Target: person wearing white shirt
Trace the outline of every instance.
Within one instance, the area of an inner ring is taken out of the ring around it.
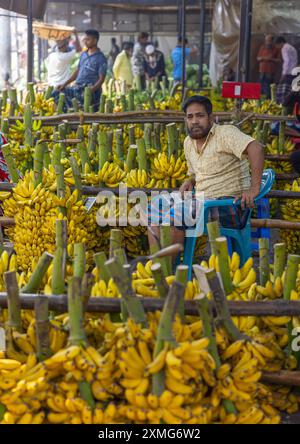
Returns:
[[[280,81],[277,87],[277,92],[276,94],[277,98],[277,102],[283,104],[287,95],[290,93],[292,84],[294,77],[292,74],[293,69],[298,66],[298,56],[296,48],[289,44],[284,37],[280,36],[275,39],[275,46],[281,50],[282,62],[282,73]]]
[[[56,49],[54,52],[50,53],[46,60],[47,72],[47,82],[49,86],[53,86],[55,88],[63,84],[70,78],[71,74],[71,65],[76,53],[81,51],[81,47],[76,31],[75,33],[75,48],[70,48],[69,43],[69,39],[62,40],[57,42]]]

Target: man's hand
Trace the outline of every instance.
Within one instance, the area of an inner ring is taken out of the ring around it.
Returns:
[[[63,85],[60,85],[55,88],[59,91],[62,91],[65,87],[64,83]]]
[[[180,186],[179,190],[183,197],[184,193],[184,192],[191,191],[192,191],[195,185],[195,179],[192,178],[187,180]]]
[[[252,188],[252,186],[249,190],[245,191],[242,193],[241,202],[241,208],[244,209],[245,207],[254,208],[254,200],[257,195],[258,195],[260,190],[256,188]],[[238,203],[236,202],[240,199],[239,198],[235,198],[234,203]]]

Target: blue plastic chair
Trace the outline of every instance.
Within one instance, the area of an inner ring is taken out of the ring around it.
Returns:
[[[218,207],[235,206],[240,204],[234,204],[234,199],[230,198],[231,199],[217,200],[209,200],[205,201],[202,209],[202,213],[199,218],[195,228],[190,228],[186,230],[186,234],[184,251],[183,264],[189,267],[188,275],[189,281],[192,277],[192,267],[197,238],[199,234],[207,234],[207,225],[209,213],[209,209]],[[221,236],[225,236],[232,247],[228,250],[235,251],[240,255],[241,263],[242,266],[251,255],[251,225],[250,227],[252,209],[250,209],[248,216],[243,228],[237,229],[220,227]],[[263,171],[261,187],[259,195],[255,199],[255,204],[266,195],[271,189],[275,179],[275,172],[271,169],[267,169]],[[204,228],[203,225],[203,216],[204,218]]]

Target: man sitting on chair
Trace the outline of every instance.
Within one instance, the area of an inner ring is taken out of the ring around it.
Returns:
[[[184,193],[192,190],[204,192],[204,199],[222,199],[230,197],[235,198],[235,203],[241,198],[240,205],[236,206],[219,208],[219,210],[210,212],[211,219],[219,219],[220,224],[227,228],[243,228],[243,225],[249,214],[249,208],[253,208],[255,197],[259,194],[264,163],[264,153],[261,144],[232,125],[219,125],[215,123],[210,100],[205,97],[196,95],[189,98],[183,106],[189,136],[184,140],[184,151],[187,163],[189,179],[184,182],[180,188],[182,199],[176,200],[169,210],[170,224],[172,228],[172,243],[179,243],[184,244],[186,221],[195,217],[197,204],[195,198],[184,199]],[[159,227],[166,216],[159,203],[159,199],[153,198],[151,205],[151,220],[151,228],[148,233],[150,246],[156,244],[159,237]],[[249,163],[251,170],[250,176]]]

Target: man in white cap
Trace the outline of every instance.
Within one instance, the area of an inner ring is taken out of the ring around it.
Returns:
[[[166,76],[165,67],[165,62],[163,53],[155,48],[152,44],[146,46],[145,52],[144,65],[144,69],[146,76],[146,80],[153,81],[157,79],[158,83],[162,80],[163,76]]]

